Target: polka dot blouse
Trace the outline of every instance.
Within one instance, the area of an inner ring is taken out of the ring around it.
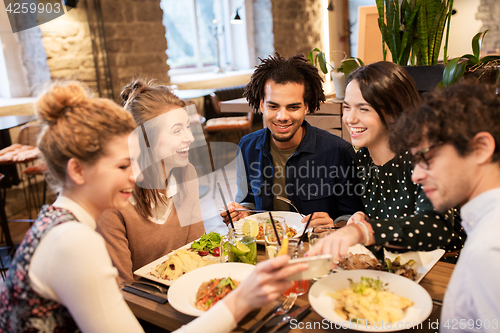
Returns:
[[[427,251],[445,247],[451,241],[453,234],[451,223],[445,216],[441,215],[434,210],[431,203],[427,198],[420,185],[415,184],[411,179],[412,171],[410,156],[408,152],[396,156],[384,165],[380,166],[375,165],[367,149],[362,147],[356,154],[358,166],[358,175],[361,181],[365,186],[365,191],[362,197],[365,212],[370,218],[369,222],[373,227],[376,244],[398,246],[413,251]]]

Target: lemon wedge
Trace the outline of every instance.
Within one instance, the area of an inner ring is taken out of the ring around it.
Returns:
[[[288,239],[286,236],[282,241],[281,247],[280,248],[278,252],[278,257],[279,255],[288,254]]]
[[[242,226],[242,233],[246,235],[250,235],[250,226],[249,221],[245,221],[243,225]]]
[[[237,240],[236,247],[241,253],[246,253],[250,252],[250,248],[246,245],[242,243],[239,240],[238,242]]]
[[[257,221],[250,221],[250,237],[257,237],[257,236],[259,232],[259,225]]]
[[[257,237],[257,236],[259,232],[259,227],[258,222],[253,220],[248,220],[250,221],[245,221],[242,227],[242,233],[251,237]]]
[[[276,246],[268,245],[266,248],[268,257],[270,259],[274,259],[272,258],[276,257]]]

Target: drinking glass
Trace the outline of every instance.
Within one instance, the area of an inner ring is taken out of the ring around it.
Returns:
[[[226,244],[221,246],[221,256],[225,258],[224,248],[226,249],[227,257],[227,262],[240,262],[255,265],[257,262],[257,245],[255,237],[252,237],[243,233],[240,228],[238,231],[237,229],[229,228],[229,233],[222,242]]]
[[[315,227],[313,228],[308,229],[308,234],[309,244],[311,247],[315,245],[319,240],[327,236],[339,228],[333,227]]]
[[[292,258],[297,258],[304,257],[305,253],[304,245],[302,242],[299,246],[299,239],[292,238],[288,240],[288,253]],[[297,281],[294,281],[294,286],[284,292],[283,295],[287,296],[291,293],[295,293],[299,296],[307,292],[309,288],[309,280],[301,280]]]
[[[280,246],[277,241],[276,234],[270,219],[263,220],[263,226],[264,236],[266,251],[266,258],[271,259],[277,256]],[[278,234],[281,244],[282,244],[284,239],[287,238],[286,232],[287,228],[285,220],[283,217],[273,217]]]

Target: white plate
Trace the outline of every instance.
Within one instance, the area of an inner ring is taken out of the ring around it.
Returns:
[[[412,267],[416,272],[416,277],[415,282],[419,283],[438,261],[446,251],[442,249],[438,249],[431,251],[405,252],[407,253],[393,253],[388,251],[384,248],[385,257],[390,259],[392,262],[397,256],[401,256],[401,262],[405,263],[412,259],[416,262]],[[355,254],[367,254],[375,258],[372,252],[362,245],[358,244],[349,248],[348,252]],[[342,269],[338,269],[335,271],[343,271]]]
[[[296,212],[280,211],[271,211],[272,217],[280,217],[284,218],[287,226],[294,229],[298,233],[293,238],[299,238],[302,234],[304,230],[305,225],[301,222],[302,216]],[[249,216],[234,223],[235,227],[241,227],[245,221],[249,220],[253,220],[259,222],[269,219],[269,212],[264,213],[260,213]],[[263,240],[257,240],[257,244],[265,244]]]
[[[206,312],[200,310],[195,307],[196,297],[197,292],[201,284],[214,278],[225,278],[229,277],[240,282],[246,279],[256,267],[253,265],[241,263],[224,263],[222,264],[216,264],[203,267],[197,269],[179,277],[172,286],[168,289],[168,300],[172,307],[182,313],[193,316],[199,316],[204,314]]]
[[[338,327],[350,328],[356,330],[369,332],[373,331],[382,332],[390,332],[408,329],[427,319],[431,313],[432,309],[432,299],[426,290],[418,284],[404,277],[386,272],[369,270],[352,270],[335,273],[319,280],[312,286],[309,292],[309,301],[314,310],[321,316],[335,324]],[[407,315],[400,321],[395,323],[380,325],[374,324],[372,327],[363,325],[357,325],[341,318],[334,310],[335,300],[325,293],[350,287],[349,278],[358,283],[362,277],[379,278],[385,284],[388,291],[411,300],[414,304],[405,311]]]
[[[140,268],[134,272],[134,274],[147,279],[163,284],[169,286],[170,286],[177,280],[167,280],[159,278],[151,274],[151,270],[155,267],[163,262],[168,259],[171,254],[173,254],[173,251],[168,254]],[[189,249],[191,246],[192,242],[191,242],[179,248],[180,249]],[[214,257],[213,256],[209,254],[208,256]]]

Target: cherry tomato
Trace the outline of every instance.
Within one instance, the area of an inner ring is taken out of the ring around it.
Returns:
[[[205,256],[209,254],[209,250],[207,249],[205,250],[200,251],[197,253],[201,256]]]
[[[214,256],[219,257],[220,255],[220,249],[217,247],[216,246],[213,250],[213,254]]]

